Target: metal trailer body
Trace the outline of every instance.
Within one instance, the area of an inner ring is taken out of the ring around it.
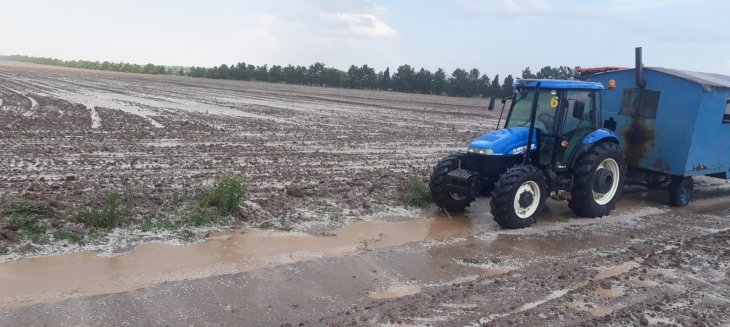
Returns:
[[[624,148],[627,166],[632,170],[663,175],[687,177],[705,175],[726,179],[730,177],[730,76],[685,71],[672,69],[644,67],[642,71],[646,92],[641,93],[635,68],[591,75],[587,80],[598,82],[608,86],[611,80],[615,81],[615,90],[605,90],[602,96],[603,119],[615,119],[616,131]]]

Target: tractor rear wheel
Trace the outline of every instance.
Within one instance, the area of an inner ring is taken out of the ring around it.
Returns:
[[[581,217],[593,218],[605,216],[613,210],[623,191],[625,169],[624,162],[624,156],[615,143],[606,142],[595,145],[579,158],[575,168],[573,189],[569,206],[574,213]]]
[[[692,177],[679,177],[673,179],[669,187],[669,201],[671,206],[679,207],[683,207],[688,205],[692,197],[693,191],[693,185],[694,185]]]
[[[465,154],[459,153],[455,154],[451,154],[441,159],[433,169],[429,184],[433,201],[438,207],[443,209],[448,212],[456,212],[463,211],[474,199],[468,196],[452,193],[445,187],[449,181],[448,173],[459,168],[459,162]]]
[[[543,173],[536,167],[529,165],[519,165],[511,168],[501,175],[499,179],[496,183],[492,192],[491,207],[491,212],[496,222],[502,227],[508,229],[515,229],[528,227],[535,223],[535,218],[543,209],[547,195],[547,185]]]

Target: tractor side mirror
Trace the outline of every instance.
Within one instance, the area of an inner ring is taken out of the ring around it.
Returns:
[[[495,102],[496,98],[495,96],[491,96],[489,103],[488,110],[490,110],[490,111],[494,109]]]
[[[579,119],[583,119],[585,111],[585,102],[581,101],[575,101],[573,108],[572,115],[572,117]]]
[[[508,101],[506,100],[510,100],[512,99],[511,95],[510,97],[504,97],[501,99],[501,103],[504,104]]]
[[[609,117],[609,119],[605,120],[603,126],[603,128],[610,130],[615,131],[617,127],[617,122],[613,117]]]

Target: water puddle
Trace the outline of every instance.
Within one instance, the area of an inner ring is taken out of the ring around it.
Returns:
[[[655,269],[649,269],[646,273],[650,276],[654,276],[671,278],[675,278],[675,269],[674,269],[653,268]]]
[[[464,309],[469,310],[474,309],[478,307],[478,305],[474,303],[443,303],[442,306],[446,308],[459,309]]]
[[[101,256],[94,253],[77,253],[57,256],[33,258],[11,262],[0,263],[0,305],[22,304],[71,296],[115,293],[152,285],[162,282],[204,277],[250,271],[259,268],[326,257],[335,257],[355,254],[364,250],[396,246],[412,242],[472,236],[488,228],[472,224],[470,217],[421,219],[397,222],[379,221],[357,222],[330,232],[336,236],[317,236],[300,233],[286,233],[253,229],[245,230],[234,233],[217,233],[205,242],[183,246],[165,243],[152,243],[140,245],[129,252],[110,257]],[[374,295],[381,298],[413,292],[413,287]]]
[[[640,265],[640,262],[634,261],[628,261],[618,265],[597,267],[598,271],[597,276],[588,280],[574,283],[567,288],[558,290],[552,292],[544,298],[533,302],[527,303],[516,309],[511,313],[519,313],[530,310],[550,301],[561,298],[570,292],[585,287],[590,284],[591,280],[596,281],[614,277],[626,273]],[[580,300],[578,303],[568,304],[569,305],[580,305]],[[621,289],[621,292],[623,296],[623,289]]]
[[[597,267],[598,273],[595,279],[600,280],[617,276],[628,272],[631,270],[640,266],[640,263],[636,261],[629,261],[618,265]]]
[[[462,277],[456,278],[450,281],[449,280],[449,284],[454,285],[458,285],[470,282],[473,282],[477,280],[479,276],[465,276],[467,277]]]
[[[610,289],[599,288],[593,292],[594,297],[598,299],[610,299],[617,298],[624,295],[625,293],[625,287],[613,285]]]
[[[644,288],[651,288],[655,287],[659,284],[658,283],[654,281],[646,279],[630,279],[625,281],[626,284],[633,287]]]
[[[584,311],[589,312],[595,317],[603,317],[613,313],[614,310],[612,308],[595,306],[593,303],[588,303],[581,300],[575,300],[567,303],[566,306],[567,308],[579,311]]]
[[[487,277],[502,275],[506,274],[512,271],[512,269],[506,268],[489,268],[484,271],[483,275]]]
[[[370,293],[370,298],[378,300],[383,299],[387,299],[398,298],[417,294],[421,292],[422,288],[419,286],[412,285],[410,286],[400,286],[392,287],[384,291],[374,292]]]

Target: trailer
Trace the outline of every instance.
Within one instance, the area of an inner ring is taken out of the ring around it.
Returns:
[[[709,176],[726,179],[730,176],[730,76],[656,67],[644,67],[641,58],[641,49],[637,48],[637,64],[634,68],[596,73],[588,76],[586,80],[600,83],[609,87],[602,94],[603,117],[609,121],[608,126],[615,130],[620,139],[628,168],[626,184],[643,185],[653,189],[669,189],[669,202],[675,206],[683,206],[688,204],[692,196],[694,176]]]

